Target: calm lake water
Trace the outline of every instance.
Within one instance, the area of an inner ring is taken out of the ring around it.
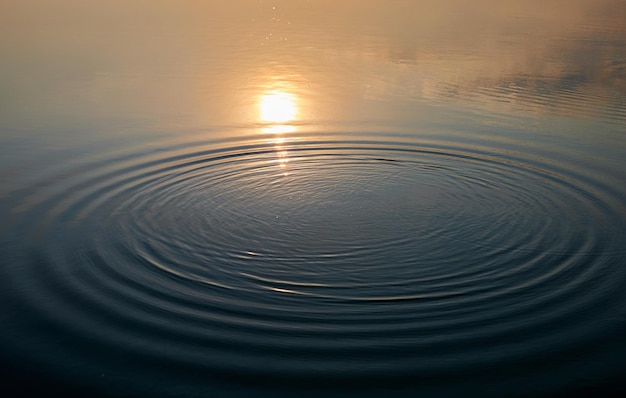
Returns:
[[[319,0],[146,1],[21,0],[0,2],[0,362],[6,396],[52,394],[116,397],[317,396],[479,397],[603,395],[626,390],[626,39],[626,1],[616,0],[482,0]]]

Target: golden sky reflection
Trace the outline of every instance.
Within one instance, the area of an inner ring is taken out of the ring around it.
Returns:
[[[356,0],[334,1],[280,0],[188,1],[158,0],[90,2],[76,0],[4,2],[0,16],[0,53],[4,55],[0,68],[0,118],[4,131],[17,131],[31,125],[56,126],[59,130],[97,125],[143,126],[148,123],[173,131],[214,126],[263,125],[266,132],[283,134],[305,124],[324,124],[412,119],[415,115],[432,113],[421,104],[449,104],[502,113],[561,114],[574,117],[608,114],[620,121],[625,118],[626,74],[624,48],[626,33],[626,2],[622,0],[487,0],[476,2],[461,0]]]

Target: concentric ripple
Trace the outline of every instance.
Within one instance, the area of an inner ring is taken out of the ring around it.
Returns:
[[[73,372],[112,372],[132,369],[171,384],[163,369],[176,369],[186,374],[283,380],[287,376],[301,380],[394,380],[398,378],[444,377],[532,365],[539,373],[546,358],[553,369],[571,365],[573,356],[583,362],[594,355],[591,345],[614,337],[624,325],[626,222],[624,197],[600,174],[564,161],[548,161],[483,145],[470,146],[436,139],[381,141],[374,136],[339,134],[324,140],[306,135],[269,138],[252,137],[218,143],[189,143],[164,147],[149,153],[136,148],[98,161],[77,160],[72,168],[53,169],[8,190],[2,199],[2,277],[15,312],[30,311],[37,321],[19,321],[1,344],[39,362],[54,363],[62,356],[84,367]],[[18,343],[23,333],[32,336],[27,348]]]

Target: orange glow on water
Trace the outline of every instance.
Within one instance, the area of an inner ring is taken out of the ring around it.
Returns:
[[[292,121],[297,117],[297,109],[296,100],[294,95],[283,91],[276,91],[278,90],[266,93],[261,96],[259,104],[260,120],[267,123],[284,123]]]

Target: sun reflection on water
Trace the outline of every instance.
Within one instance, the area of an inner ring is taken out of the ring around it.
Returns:
[[[284,91],[275,90],[266,93],[261,96],[259,105],[260,117],[261,121],[266,123],[281,124],[294,121],[297,116],[297,112],[296,99],[294,95]]]
[[[287,168],[289,160],[288,152],[285,147],[286,139],[283,135],[295,132],[296,128],[293,124],[296,120],[298,114],[297,97],[293,94],[286,91],[278,90],[271,90],[261,95],[259,101],[259,119],[265,126],[260,130],[264,133],[273,134],[271,141],[275,149],[277,158],[276,162],[280,169],[283,176],[289,175]]]

